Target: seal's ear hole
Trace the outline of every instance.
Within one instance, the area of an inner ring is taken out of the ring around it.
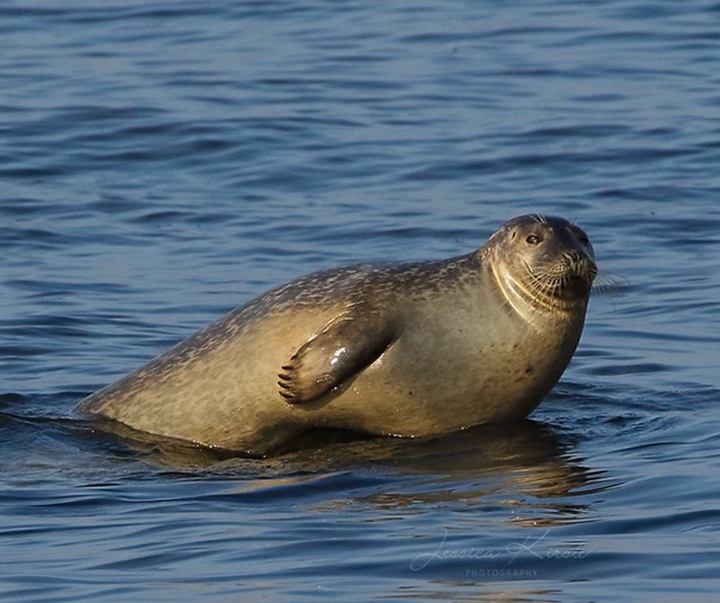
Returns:
[[[532,235],[527,236],[526,241],[528,244],[533,245],[537,245],[542,241],[542,237],[538,235],[534,234],[530,234]]]

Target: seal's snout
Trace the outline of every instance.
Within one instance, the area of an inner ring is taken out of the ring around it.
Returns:
[[[568,270],[579,276],[584,276],[590,278],[592,281],[597,275],[597,266],[595,260],[590,255],[579,250],[571,250],[566,253],[566,258],[568,262]]]
[[[566,277],[563,284],[562,291],[566,297],[582,297],[588,294],[597,275],[598,271],[597,265],[593,257],[583,251],[576,249],[566,251],[563,255],[565,265]]]
[[[560,297],[567,299],[582,298],[589,294],[592,284],[597,275],[598,270],[594,255],[594,250],[587,234],[579,227],[572,223],[560,218],[546,218],[554,233],[554,251],[559,253],[558,271],[563,271],[565,275],[560,286],[557,291]]]

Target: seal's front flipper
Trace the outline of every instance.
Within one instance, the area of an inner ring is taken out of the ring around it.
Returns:
[[[287,364],[283,366],[279,378],[280,395],[289,403],[300,403],[312,401],[333,389],[349,378],[359,373],[381,356],[393,341],[394,336],[387,324],[379,324],[378,318],[344,315],[331,321],[323,330],[300,347]]]

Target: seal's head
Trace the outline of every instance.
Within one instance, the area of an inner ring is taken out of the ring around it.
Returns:
[[[586,233],[577,226],[562,218],[531,215],[525,215],[513,219],[504,224],[490,239],[481,252],[484,260],[488,262],[508,300],[521,314],[526,315],[528,308],[540,308],[554,312],[570,312],[586,304],[597,269],[592,246]]]

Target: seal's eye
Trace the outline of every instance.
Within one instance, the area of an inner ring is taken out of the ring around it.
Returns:
[[[531,234],[526,238],[526,242],[531,245],[535,245],[539,244],[542,240],[540,236],[535,234]]]

